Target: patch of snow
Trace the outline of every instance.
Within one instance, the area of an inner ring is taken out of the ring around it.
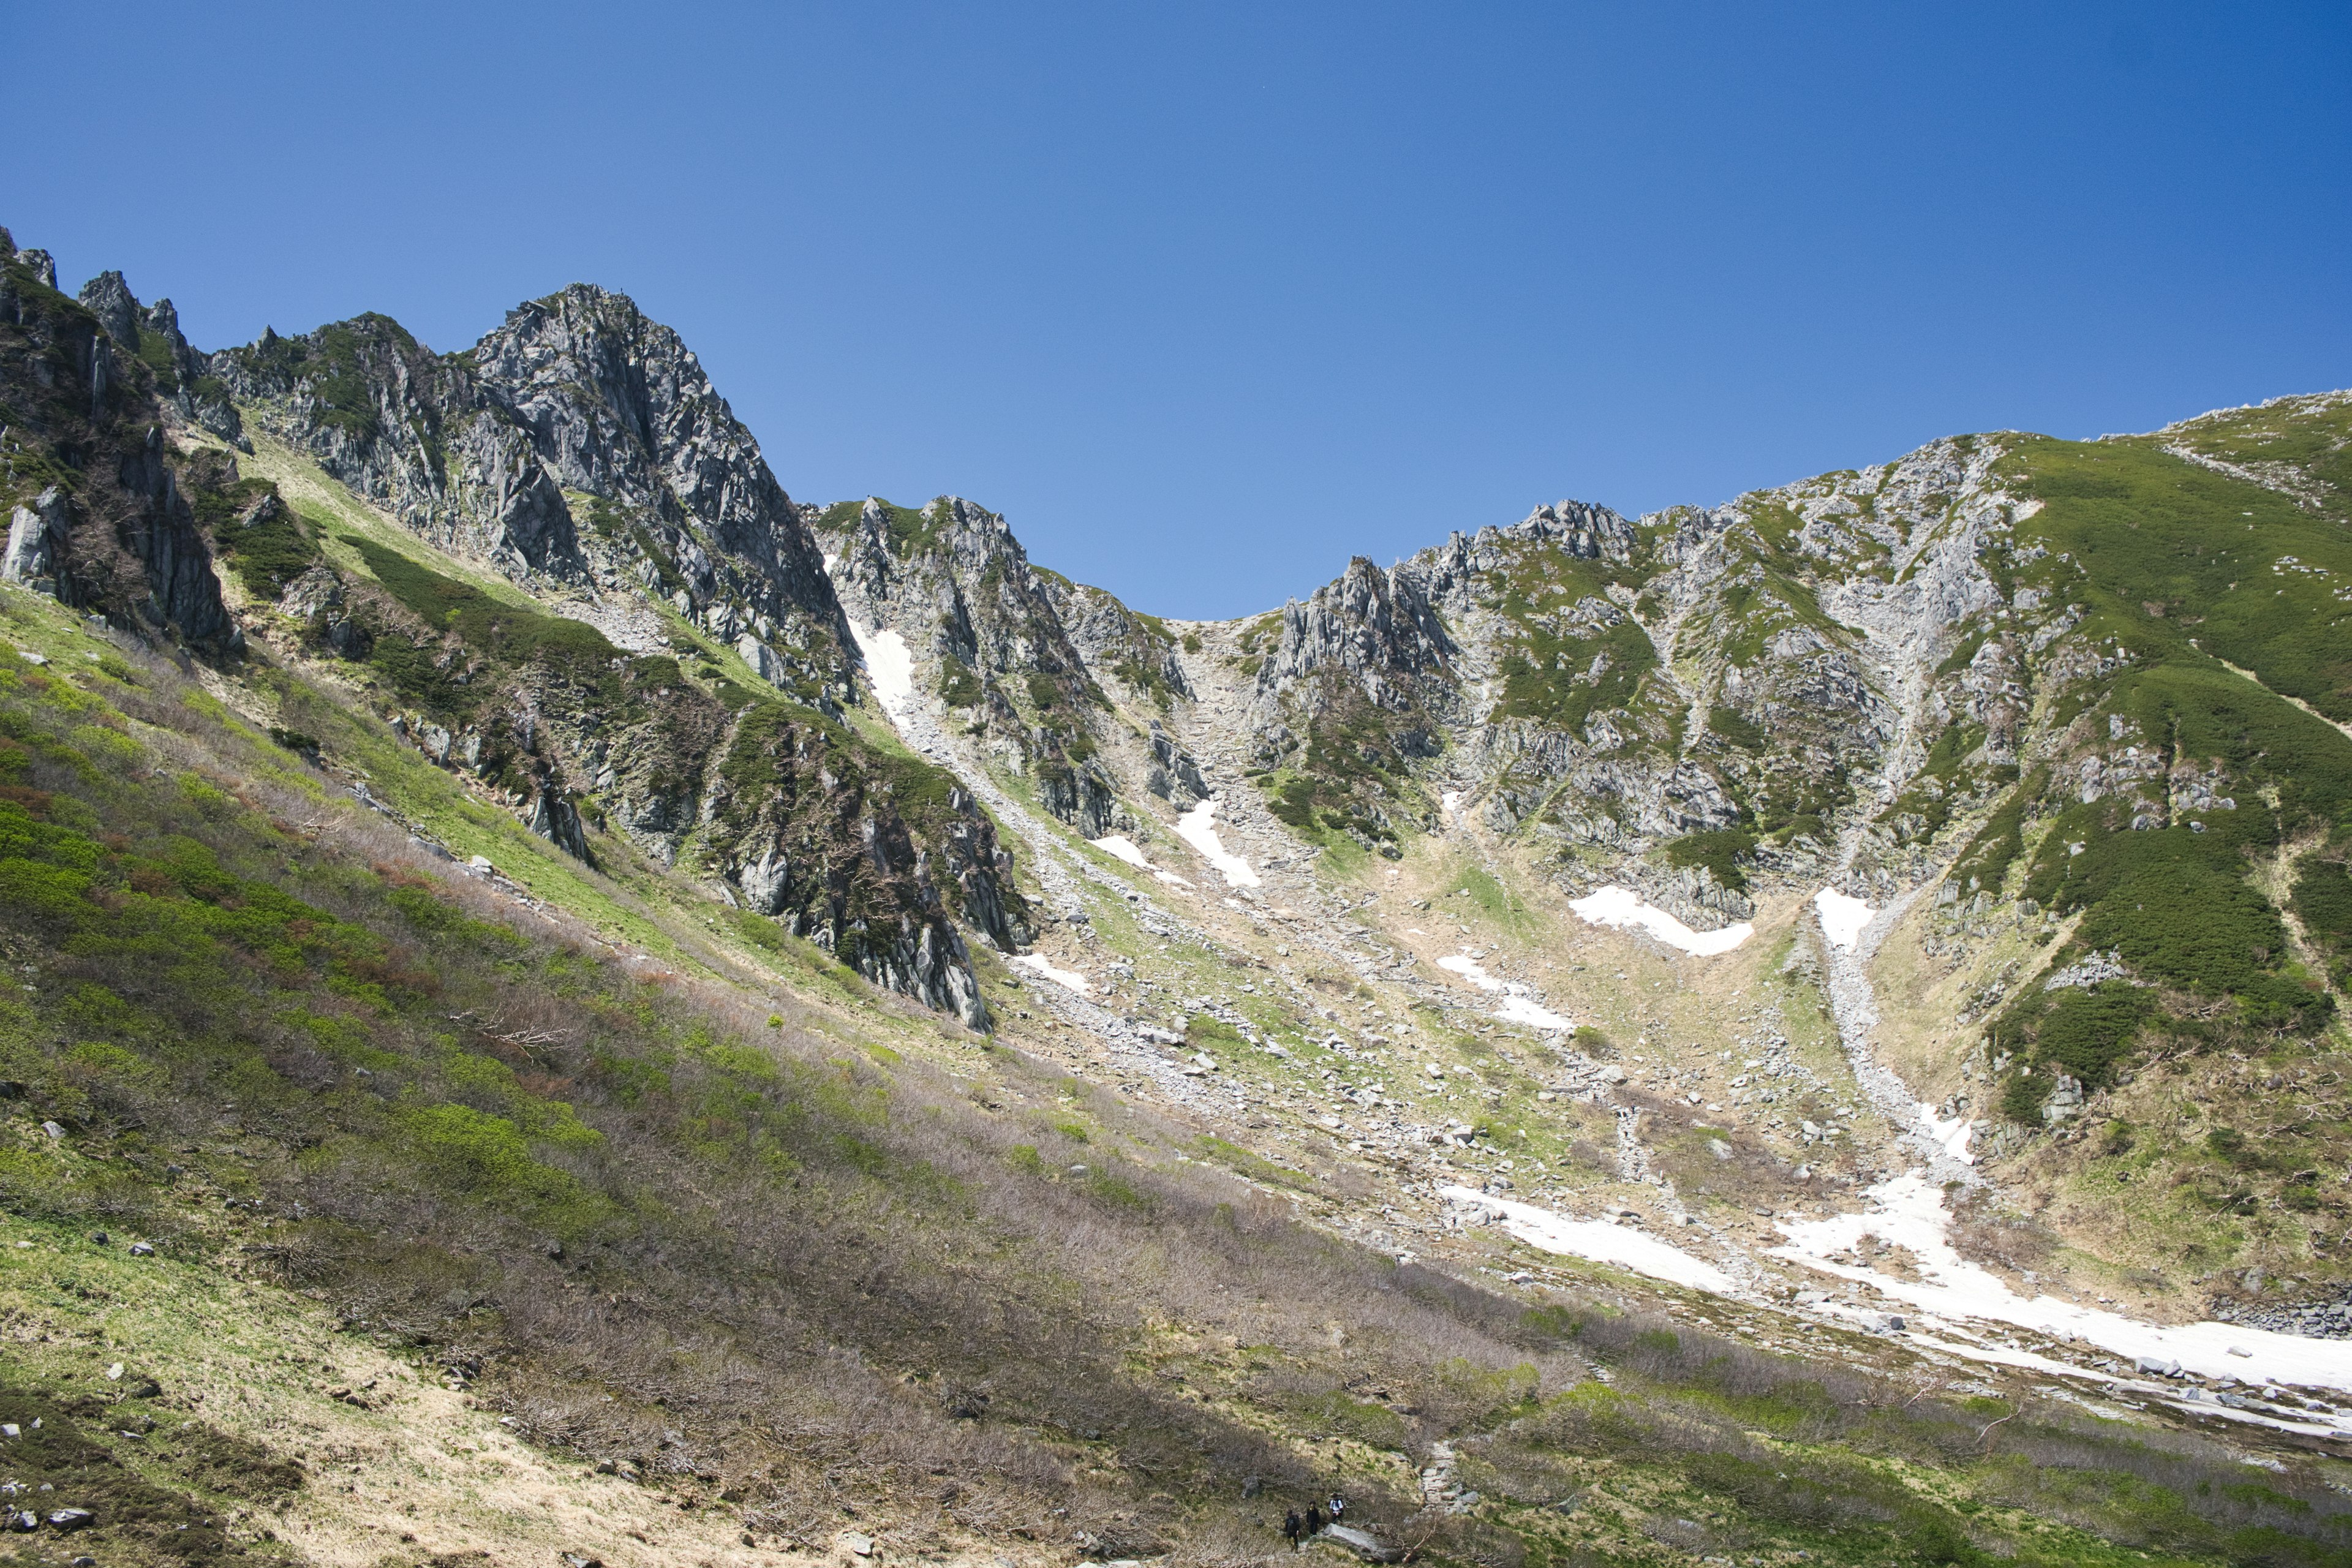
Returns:
[[[1111,835],[1089,841],[1093,846],[1124,862],[1149,872],[1158,880],[1169,886],[1190,890],[1192,885],[1184,879],[1153,864],[1132,840],[1122,835]]]
[[[1245,859],[1227,852],[1215,830],[1213,821],[1217,802],[1213,798],[1203,801],[1180,817],[1175,829],[1179,837],[1196,850],[1222,874],[1227,885],[1234,887],[1262,887],[1261,879]]]
[[[1938,1117],[1931,1104],[1921,1100],[1917,1106],[1920,1124],[1929,1138],[1951,1158],[1963,1164],[1973,1164],[1974,1157],[1969,1147],[1973,1132],[1973,1123],[1963,1115],[1948,1121]]]
[[[1545,1029],[1565,1030],[1573,1028],[1572,1021],[1545,1007],[1525,996],[1512,994],[1495,1014],[1496,1020]]]
[[[1123,835],[1110,835],[1089,841],[1093,846],[1134,867],[1148,871],[1157,869],[1137,845]]]
[[[1056,968],[1042,954],[1031,953],[1015,956],[1009,961],[1012,964],[1027,970],[1083,995],[1090,993],[1091,984],[1086,976],[1077,973]]]
[[[1438,967],[1461,976],[1482,991],[1504,992],[1507,984],[1492,976],[1471,956],[1465,954],[1441,958],[1436,961]]]
[[[1465,953],[1437,959],[1437,966],[1460,976],[1480,990],[1503,994],[1507,999],[1494,1016],[1497,1020],[1549,1029],[1572,1029],[1573,1023],[1533,1000],[1532,989],[1524,984],[1501,980],[1487,973],[1474,956]]]
[[[1500,1215],[1503,1227],[1516,1237],[1542,1250],[1613,1264],[1654,1279],[1727,1296],[1738,1294],[1734,1280],[1717,1267],[1640,1231],[1605,1220],[1572,1220],[1530,1205],[1489,1195],[1461,1185],[1441,1188],[1440,1197]]]
[[[1459,791],[1447,791],[1441,794],[1441,811],[1444,818],[1450,821],[1457,816],[1465,792]]]
[[[1742,921],[1708,932],[1696,932],[1679,920],[1647,904],[1633,889],[1612,885],[1570,903],[1570,909],[1588,923],[1617,929],[1639,929],[1660,941],[1696,956],[1713,956],[1737,949],[1754,934],[1753,923]]]
[[[1816,893],[1814,902],[1825,936],[1832,946],[1852,951],[1874,912],[1864,901],[1824,887]]]
[[[1946,1236],[1950,1218],[1939,1185],[1908,1173],[1879,1184],[1866,1192],[1873,1206],[1864,1212],[1779,1226],[1789,1242],[1770,1254],[1862,1285],[1945,1318],[2004,1322],[2050,1335],[2088,1342],[2123,1358],[2172,1362],[2199,1375],[2352,1390],[2352,1342],[2309,1339],[2212,1321],[2167,1327],[2043,1295],[2029,1299],[2017,1295],[1998,1276],[1957,1254]],[[1911,1252],[1921,1279],[1905,1279],[1831,1259],[1855,1247],[1865,1235]],[[2250,1357],[2232,1354],[2232,1347],[2252,1352]]]
[[[896,630],[879,627],[867,634],[852,617],[851,629],[880,703],[895,722],[899,721],[913,694],[913,658],[902,636]]]

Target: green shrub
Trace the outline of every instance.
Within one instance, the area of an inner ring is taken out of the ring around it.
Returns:
[[[1704,868],[1718,886],[1736,892],[1744,892],[1748,887],[1744,865],[1750,862],[1758,842],[1753,832],[1744,826],[1691,833],[1667,843],[1664,847],[1668,863],[1680,868]]]

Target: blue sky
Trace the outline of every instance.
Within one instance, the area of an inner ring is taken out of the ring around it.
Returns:
[[[1227,616],[1310,591],[1359,552],[1383,560],[1564,496],[1639,511],[1889,458],[1943,433],[2011,426],[2085,437],[2352,379],[2352,7],[2329,5],[1088,5],[10,6],[10,131],[0,222],[57,254],[67,287],[118,266],[142,299],[171,295],[205,348],[378,310],[443,351],[467,345],[516,301],[583,279],[621,289],[685,334],[797,499],[967,494],[1006,514],[1036,559],[1164,615]]]

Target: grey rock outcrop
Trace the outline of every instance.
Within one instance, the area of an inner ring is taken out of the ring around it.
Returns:
[[[97,318],[110,339],[127,353],[144,362],[153,373],[156,393],[184,422],[208,431],[242,450],[250,452],[240,417],[223,384],[209,375],[205,357],[189,345],[180,328],[175,307],[168,298],[142,307],[121,272],[109,269],[84,285],[78,300]]]
[[[557,789],[543,786],[537,792],[527,825],[529,832],[551,843],[577,859],[586,862],[593,860],[580,814],[575,804]]]
[[[34,500],[13,509],[4,559],[0,559],[0,580],[25,585],[55,595],[57,564],[63,557],[68,536],[66,497],[57,486],[46,488]]]
[[[1260,710],[1272,710],[1292,688],[1320,671],[1340,672],[1374,706],[1396,710],[1412,707],[1444,687],[1454,644],[1417,574],[1383,571],[1359,555],[1338,581],[1317,591],[1307,602],[1286,605],[1279,640],[1265,658],[1255,684]]]

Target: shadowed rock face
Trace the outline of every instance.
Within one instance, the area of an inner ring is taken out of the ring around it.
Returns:
[[[172,411],[158,396],[159,372],[140,358],[141,310],[116,273],[92,288],[98,311],[55,292],[53,263],[28,261],[0,229],[0,399],[11,412],[7,542],[0,563],[8,581],[32,585],[122,626],[176,637],[200,649],[227,651],[236,641],[205,543],[163,435]]]

